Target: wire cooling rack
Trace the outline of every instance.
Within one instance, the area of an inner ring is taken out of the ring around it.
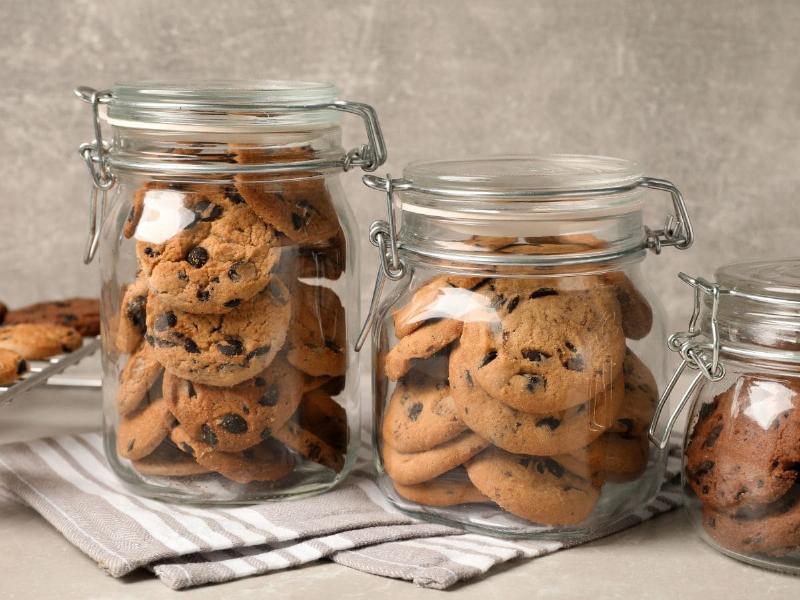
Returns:
[[[55,356],[47,360],[35,361],[28,361],[29,370],[20,376],[19,380],[9,386],[0,386],[0,406],[5,405],[18,395],[30,390],[39,385],[45,384],[54,385],[92,387],[97,387],[101,385],[99,377],[82,375],[67,375],[61,374],[65,369],[92,355],[98,349],[100,341],[99,337],[85,338],[81,347],[72,352]]]

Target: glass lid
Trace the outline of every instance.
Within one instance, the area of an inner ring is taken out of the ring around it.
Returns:
[[[800,258],[737,263],[724,266],[717,270],[716,279],[721,289],[719,304],[718,321],[723,341],[756,345],[784,351],[800,352]],[[711,298],[706,298],[706,308],[710,306]]]
[[[637,163],[622,159],[600,156],[578,155],[559,155],[537,156],[507,155],[501,156],[415,162],[408,165],[404,171],[404,178],[410,182],[415,190],[431,194],[454,195],[522,197],[536,195],[546,197],[576,191],[597,191],[636,186],[643,176]]]
[[[183,131],[217,131],[264,130],[327,125],[338,122],[340,115],[337,111],[307,108],[333,103],[340,92],[332,83],[302,81],[261,80],[220,81],[166,82],[141,81],[117,83],[111,89],[111,99],[107,106],[106,119],[115,126],[151,129],[175,129]]]

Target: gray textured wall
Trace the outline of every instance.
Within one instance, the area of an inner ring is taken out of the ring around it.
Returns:
[[[492,1],[312,2],[128,1],[3,0],[0,4],[0,70],[2,77],[0,148],[0,297],[12,305],[49,296],[95,293],[97,274],[79,262],[85,234],[87,174],[74,149],[91,136],[88,109],[70,95],[74,84],[104,85],[129,78],[304,78],[336,81],[349,98],[370,102],[379,110],[390,149],[389,170],[398,175],[406,161],[417,157],[510,152],[575,152],[617,155],[642,161],[649,174],[670,178],[682,187],[696,224],[697,244],[689,253],[668,252],[647,261],[676,324],[685,320],[689,297],[673,277],[678,269],[707,273],[723,261],[795,254],[800,212],[796,196],[800,180],[800,2],[793,0],[760,1]],[[381,197],[362,188],[355,173],[345,182],[364,225],[381,214]],[[372,247],[365,247],[365,296],[375,263]],[[353,121],[346,139],[354,144],[360,131]]]

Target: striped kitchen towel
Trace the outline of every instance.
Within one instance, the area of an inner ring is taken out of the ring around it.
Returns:
[[[164,503],[130,494],[107,466],[99,432],[10,444],[0,447],[0,487],[38,512],[69,540],[113,576],[120,577],[138,568],[150,569],[163,583],[175,589],[226,581],[306,564],[324,558],[372,574],[409,580],[425,587],[444,589],[456,583],[485,573],[495,565],[514,559],[541,556],[567,547],[562,543],[497,539],[411,519],[390,507],[369,475],[369,450],[364,447],[358,468],[342,485],[324,495],[294,501],[235,507],[202,507]],[[613,530],[597,532],[591,539],[605,536],[677,507],[681,499],[677,482],[678,459],[673,454],[668,465],[669,476],[658,496],[649,506],[614,526]],[[588,537],[570,545],[591,541]]]

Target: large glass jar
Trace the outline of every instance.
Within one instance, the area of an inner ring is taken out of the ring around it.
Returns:
[[[694,526],[704,540],[726,555],[766,568],[800,574],[800,259],[733,264],[718,269],[715,283],[681,274],[682,279],[695,288],[696,307],[689,332],[672,335],[669,346],[683,356],[681,371],[688,368],[699,371],[674,411],[671,422],[686,403],[690,403],[684,448],[683,477],[686,505]]]
[[[664,468],[665,453],[649,447],[647,433],[665,373],[664,331],[657,296],[646,283],[640,268],[649,248],[658,251],[664,246],[689,247],[693,235],[680,194],[669,182],[644,178],[636,165],[620,159],[586,156],[503,157],[412,163],[399,180],[388,181],[365,175],[368,186],[389,192],[390,221],[373,224],[371,237],[383,257],[376,292],[394,280],[383,301],[372,299],[375,429],[380,486],[391,502],[406,513],[493,534],[561,539],[598,531],[640,508],[656,493]],[[644,187],[671,191],[677,215],[666,230],[652,231],[643,226]],[[403,223],[395,236],[393,201],[396,195]]]
[[[357,366],[351,338],[358,325],[358,257],[353,244],[356,224],[338,179],[341,172],[355,166],[371,171],[386,159],[376,116],[369,106],[337,100],[337,89],[329,84],[267,81],[190,84],[125,83],[103,93],[81,87],[76,91],[94,107],[95,141],[80,148],[94,180],[88,261],[98,249],[102,276],[102,329],[106,452],[114,471],[135,490],[148,496],[196,502],[241,502],[286,498],[325,491],[343,478],[354,461],[359,441]],[[346,153],[341,146],[340,117],[343,111],[363,117],[370,143]],[[102,120],[112,126],[112,141],[102,142]]]

